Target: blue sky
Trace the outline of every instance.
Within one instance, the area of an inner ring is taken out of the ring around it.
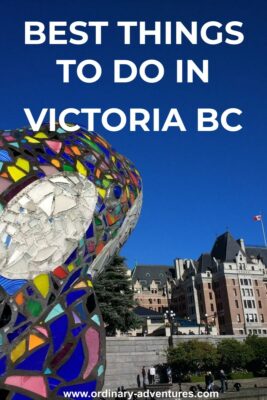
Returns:
[[[266,157],[267,140],[266,135],[266,20],[267,14],[265,0],[246,1],[180,0],[115,1],[67,0],[41,1],[25,0],[3,0],[1,4],[0,47],[1,58],[0,69],[0,117],[2,129],[25,126],[27,121],[22,108],[29,107],[36,114],[43,107],[55,107],[60,110],[69,107],[99,107],[103,109],[118,107],[127,112],[131,107],[160,108],[164,115],[171,107],[178,107],[189,129],[184,135],[171,130],[167,133],[122,132],[112,133],[105,131],[99,122],[95,129],[114,145],[116,149],[134,161],[142,174],[144,186],[144,202],[142,214],[137,227],[122,252],[131,267],[137,262],[142,263],[172,264],[174,257],[198,257],[201,252],[210,250],[216,236],[228,228],[236,238],[243,237],[248,244],[262,244],[262,236],[259,223],[253,222],[252,217],[260,211],[267,214]],[[244,22],[245,41],[239,46],[209,46],[205,44],[177,46],[134,45],[125,47],[115,30],[106,37],[102,46],[94,46],[91,42],[82,46],[24,46],[24,20],[38,20],[46,23],[50,20],[82,21],[107,20],[112,27],[117,20],[172,21],[180,20],[185,23],[196,20],[200,25],[209,20],[215,20],[226,23],[232,19]],[[166,66],[166,75],[158,85],[149,85],[139,80],[127,85],[115,85],[112,81],[112,62],[114,58],[128,58],[138,63],[149,58],[159,59]],[[211,133],[196,133],[195,115],[197,107],[213,107],[220,111],[230,107],[243,109],[242,123],[244,129],[238,133],[231,133],[221,130]],[[92,58],[97,60],[103,65],[103,79],[92,85],[87,85],[74,78],[68,86],[62,83],[60,68],[55,65],[55,59],[81,59]],[[210,59],[210,83],[206,85],[202,83],[174,85],[175,72],[173,67],[177,58],[198,60]],[[85,125],[85,116],[74,120]]]

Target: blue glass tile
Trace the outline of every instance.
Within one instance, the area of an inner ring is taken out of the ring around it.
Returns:
[[[42,157],[43,156],[38,155],[37,158],[38,162],[42,164],[46,164],[49,162],[47,160]]]
[[[27,292],[29,296],[32,296],[34,293],[34,291],[32,287],[28,286],[26,289]]]
[[[48,154],[50,156],[54,157],[55,156],[55,152],[53,152],[50,148],[46,147],[44,148],[46,149],[44,149],[47,155]]]
[[[85,324],[83,324],[77,327],[72,329],[72,333],[74,337],[78,336],[83,329],[88,325]]]
[[[68,327],[68,319],[66,315],[62,315],[62,316],[53,321],[50,325],[50,331],[51,329],[53,343],[54,353],[56,353],[60,348],[64,342],[67,333]]]
[[[80,317],[81,319],[86,320],[87,320],[88,317],[87,316],[83,307],[83,303],[79,303],[79,304],[75,306],[75,310]]]
[[[60,380],[54,378],[48,377],[47,379],[49,387],[50,390],[54,390],[61,382]]]
[[[87,230],[86,233],[86,239],[88,239],[92,237],[93,237],[94,233],[93,223],[91,223],[91,224]]]
[[[62,152],[62,157],[70,163],[73,164],[73,160],[69,155],[64,152],[63,154]]]
[[[122,189],[121,186],[117,185],[116,185],[113,190],[114,195],[116,199],[119,199],[120,198],[122,193]]]
[[[81,273],[81,268],[79,269],[73,273],[64,287],[62,291],[63,294],[66,290],[70,289],[69,288],[75,280],[77,280]]]
[[[42,371],[43,369],[43,365],[47,355],[48,350],[50,345],[48,344],[37,350],[32,354],[31,354],[24,360],[15,366],[16,371],[17,370],[38,371]]]
[[[76,290],[71,292],[67,294],[66,299],[67,306],[71,305],[74,302],[85,294],[86,294],[86,291],[82,289],[80,290]]]
[[[5,355],[4,357],[0,359],[0,375],[3,375],[6,371],[6,364],[7,358]]]
[[[24,331],[26,330],[29,325],[31,325],[31,322],[30,322],[26,324],[17,329],[11,333],[7,334],[7,335],[9,342],[11,342],[17,337]]]
[[[27,282],[26,280],[16,279],[9,279],[2,276],[0,276],[0,286],[2,286],[9,295],[13,295],[15,293]]]
[[[11,400],[32,400],[32,397],[28,397],[28,396],[17,393],[15,393],[12,398]]]
[[[77,250],[74,250],[66,261],[65,264],[68,265],[74,261],[77,257]]]
[[[12,161],[12,159],[9,154],[6,150],[0,150],[0,160],[3,161]]]
[[[26,317],[20,313],[18,313],[16,321],[14,325],[15,326],[19,325],[20,323],[25,321],[26,319]]]
[[[57,372],[58,376],[59,376],[68,382],[73,380],[77,378],[80,374],[83,366],[84,360],[84,354],[82,342],[80,339],[74,350],[72,354],[66,362],[66,363],[61,366],[58,370]]]

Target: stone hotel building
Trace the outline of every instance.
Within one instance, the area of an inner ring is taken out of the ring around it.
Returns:
[[[175,263],[175,283],[172,293],[172,307],[180,317],[186,317],[199,323],[204,322],[208,324],[212,323],[216,324],[218,332],[222,334],[267,334],[267,247],[245,246],[244,240],[235,240],[230,233],[226,232],[217,238],[210,253],[202,254],[198,260],[176,258]]]

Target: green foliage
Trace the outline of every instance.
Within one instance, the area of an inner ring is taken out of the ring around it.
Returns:
[[[177,371],[183,374],[189,373],[195,373],[199,371],[213,370],[216,366],[218,362],[218,356],[216,347],[208,342],[204,342],[195,340],[184,342],[179,344],[175,347],[168,350],[167,355],[168,363]]]
[[[205,382],[205,374],[200,374],[202,375],[192,375],[190,378],[190,382],[193,383],[198,383]]]
[[[217,349],[220,358],[219,367],[223,369],[227,372],[230,372],[237,369],[242,369],[246,368],[249,363],[253,358],[253,352],[251,348],[246,343],[237,341],[236,339],[224,339],[218,344]]]
[[[127,270],[124,264],[124,259],[118,255],[115,255],[103,273],[98,278],[94,284],[94,288],[97,296],[98,301],[106,327],[106,334],[109,336],[113,336],[116,334],[116,330],[120,330],[121,332],[125,333],[132,329],[138,328],[141,324],[140,319],[134,314],[133,309],[135,305],[133,297],[133,291],[131,287],[131,283],[127,274]]]
[[[203,376],[200,374],[210,369],[216,375],[220,369],[224,370],[231,379],[249,379],[254,376],[267,376],[267,338],[260,338],[256,336],[249,336],[244,343],[233,339],[224,339],[216,347],[208,342],[204,342],[195,340],[179,343],[173,348],[168,349],[167,354],[168,362],[176,373],[182,374],[185,378],[186,375],[191,374],[191,381],[196,382],[203,381]]]
[[[229,375],[229,379],[235,380],[246,379],[250,379],[254,378],[254,376],[253,372],[233,372]]]
[[[264,338],[256,336],[257,335],[251,335],[253,336],[248,336],[246,340],[246,345],[250,348],[253,353],[253,357],[252,358],[248,364],[248,369],[254,372],[256,374],[254,375],[263,376],[267,376],[267,339],[265,336]]]

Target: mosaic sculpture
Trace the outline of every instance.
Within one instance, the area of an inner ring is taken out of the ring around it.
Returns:
[[[52,133],[45,124],[39,132],[26,129],[0,132],[0,400],[58,399],[63,398],[66,391],[88,391],[88,399],[91,392],[100,390],[103,385],[105,366],[105,339],[103,323],[92,285],[93,278],[99,274],[112,256],[123,244],[134,227],[140,213],[142,198],[141,180],[138,172],[130,161],[115,152],[105,140],[94,133],[82,129],[69,134],[58,126]]]

